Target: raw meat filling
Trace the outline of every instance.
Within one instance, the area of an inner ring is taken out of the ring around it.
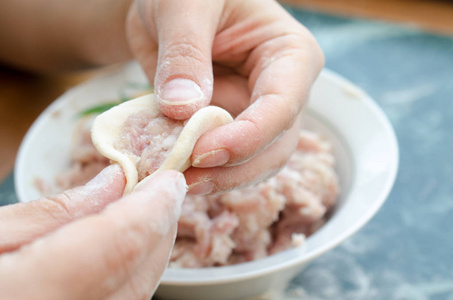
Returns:
[[[75,147],[72,149],[71,156],[72,161],[70,167],[64,172],[58,175],[55,181],[58,187],[63,190],[82,185],[94,177],[109,164],[109,160],[100,154],[95,148],[91,140],[90,127],[92,123],[92,120],[83,120],[86,122],[80,122],[77,127],[74,139]],[[41,185],[38,189],[42,192],[43,195],[49,195],[54,192],[50,187],[50,186],[37,177],[36,183],[41,183]]]
[[[219,195],[209,196],[187,196],[183,206],[182,215],[178,225],[178,235],[171,259],[171,267],[205,267],[232,264],[258,259],[294,246],[301,242],[301,237],[310,235],[325,222],[326,213],[335,203],[338,192],[338,183],[334,168],[334,158],[329,144],[312,132],[301,131],[297,150],[286,165],[277,175],[258,184]]]
[[[335,203],[338,193],[337,175],[334,170],[334,159],[330,144],[314,133],[301,130],[297,150],[286,165],[277,175],[258,184],[219,195],[203,196],[187,196],[183,205],[181,217],[178,226],[178,234],[169,264],[173,267],[206,267],[233,264],[254,260],[289,248],[301,243],[305,237],[310,235],[322,226],[326,220],[326,214]],[[134,158],[137,165],[140,180],[157,169],[167,156],[184,126],[184,122],[170,120],[158,114],[140,112],[129,117],[124,126],[120,139],[115,142],[114,147]],[[99,170],[108,164],[95,150],[83,133],[78,152],[74,150],[74,163],[71,170],[59,179],[64,188],[81,184],[92,178],[91,169]],[[80,180],[80,170],[85,170],[86,180]]]
[[[147,176],[157,170],[166,158],[172,149],[178,137],[184,126],[184,122],[170,119],[160,113],[156,114],[150,111],[143,111],[131,115],[127,120],[122,130],[122,134],[119,140],[115,142],[114,147],[118,150],[129,155],[134,159],[137,166],[139,181]]]

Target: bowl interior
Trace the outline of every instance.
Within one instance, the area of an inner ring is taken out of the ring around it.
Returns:
[[[370,97],[343,78],[328,70],[324,70],[313,87],[310,97],[305,122],[306,127],[320,133],[332,142],[340,180],[341,194],[334,212],[328,222],[307,240],[303,246],[285,251],[257,261],[218,268],[192,269],[167,269],[162,279],[162,285],[196,285],[234,281],[258,276],[307,262],[337,245],[364,225],[376,212],[385,200],[393,184],[396,175],[398,163],[398,147],[392,127],[383,113]],[[70,151],[78,113],[94,104],[112,101],[121,97],[128,88],[146,85],[146,78],[137,64],[132,63],[108,75],[92,80],[73,89],[61,97],[45,110],[32,126],[23,141],[18,154],[15,170],[15,185],[19,200],[25,202],[40,198],[40,193],[33,183],[37,177],[53,184],[56,175],[68,168]]]

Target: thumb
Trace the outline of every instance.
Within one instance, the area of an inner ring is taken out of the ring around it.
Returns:
[[[168,1],[156,1],[154,8],[155,22],[159,47],[155,80],[154,84],[158,103],[162,112],[169,117],[175,119],[188,119],[199,109],[208,105],[212,96],[213,82],[211,51],[214,37],[216,32],[223,7],[223,1],[202,0],[194,1],[166,0]]]
[[[99,214],[93,215],[67,225],[55,232],[35,241],[21,251],[16,252],[0,260],[0,278],[8,278],[8,280],[0,280],[0,299],[17,299],[19,295],[24,299],[105,299],[127,283],[136,270],[140,268],[152,253],[155,259],[148,275],[158,279],[166,266],[174,234],[174,228],[179,217],[186,190],[185,180],[182,174],[174,171],[163,171],[134,192],[111,204]],[[165,251],[156,253],[160,248],[162,242],[166,243]],[[146,299],[135,294],[134,298]]]

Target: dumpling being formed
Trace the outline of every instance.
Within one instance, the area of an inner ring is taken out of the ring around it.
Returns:
[[[188,121],[172,120],[161,113],[156,102],[154,94],[149,94],[123,103],[110,109],[97,117],[93,123],[92,132],[92,140],[95,147],[101,154],[122,166],[127,180],[125,194],[131,192],[138,182],[158,171],[168,169],[173,169],[182,172],[191,166],[190,157],[196,142],[201,135],[210,130],[233,121],[231,115],[222,108],[211,106],[200,109]]]

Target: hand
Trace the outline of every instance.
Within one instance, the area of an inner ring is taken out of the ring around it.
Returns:
[[[0,299],[149,299],[154,291],[167,264],[170,251],[174,242],[177,224],[186,188],[183,175],[174,171],[163,172],[132,193],[117,201],[121,197],[125,184],[124,175],[119,166],[113,165],[105,169],[94,179],[85,186],[69,190],[57,196],[26,203],[7,206],[0,209],[0,279]]]
[[[287,160],[295,148],[301,121],[301,112],[311,86],[323,66],[323,55],[313,36],[273,0],[227,0],[221,1],[203,0],[191,1],[169,0],[137,0],[131,8],[128,19],[128,39],[132,50],[154,85],[161,111],[172,119],[187,119],[198,109],[210,103],[224,108],[237,117],[234,122],[211,131],[202,136],[196,144],[192,157],[192,167],[185,172],[190,193],[210,193],[230,189],[262,179],[276,172]]]

